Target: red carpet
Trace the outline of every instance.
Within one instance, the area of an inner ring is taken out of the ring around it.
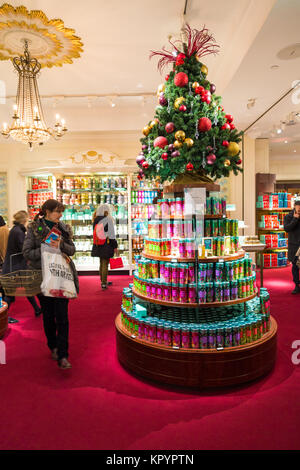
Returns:
[[[26,299],[19,298],[11,309],[10,315],[18,319],[19,323],[11,325],[4,340],[6,345],[6,365],[0,365],[1,391],[0,400],[0,449],[84,449],[127,450],[153,449],[157,450],[232,449],[299,449],[300,403],[300,365],[294,365],[291,360],[293,341],[300,340],[300,296],[291,296],[292,287],[290,268],[265,271],[265,286],[269,288],[271,295],[271,312],[278,323],[278,354],[276,366],[273,372],[263,379],[249,385],[220,392],[197,392],[174,390],[137,379],[124,370],[116,358],[114,320],[120,309],[122,287],[128,286],[129,278],[125,276],[113,276],[114,285],[107,291],[102,292],[97,277],[80,277],[81,296],[70,304],[70,360],[74,368],[65,371],[58,369],[57,364],[50,358],[42,328],[42,318],[35,318]]]

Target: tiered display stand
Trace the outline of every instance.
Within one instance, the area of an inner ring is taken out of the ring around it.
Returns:
[[[277,325],[275,320],[270,316],[270,329],[256,341],[238,346],[214,349],[197,349],[168,346],[147,341],[139,338],[127,330],[122,323],[120,313],[116,319],[117,352],[120,363],[130,371],[142,377],[166,384],[188,387],[203,388],[231,386],[245,383],[261,377],[271,371],[275,363],[276,351]],[[244,303],[256,297],[256,292],[250,296],[225,302],[191,303],[167,302],[163,300],[151,299],[133,289],[133,296],[144,301],[170,307],[206,309],[211,307],[216,308]],[[231,261],[241,259],[245,254],[243,250],[229,256],[218,256],[206,258],[197,258],[193,260],[186,258],[177,258],[177,262],[194,262],[196,267],[197,263],[215,263],[221,261]],[[184,189],[182,185],[171,185],[164,189],[164,196],[169,193],[182,196]],[[149,255],[144,252],[143,257],[160,261],[175,261],[173,256],[159,256]],[[219,191],[219,186],[214,184],[200,183],[192,186],[195,187],[206,188],[206,191]]]

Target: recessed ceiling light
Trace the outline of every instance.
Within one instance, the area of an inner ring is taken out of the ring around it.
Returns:
[[[283,142],[286,144],[289,142],[286,140]]]
[[[282,129],[278,128],[276,132],[278,133],[276,134],[278,134],[282,133]]]
[[[293,152],[295,153],[296,151],[294,148]]]
[[[277,53],[277,57],[282,60],[292,60],[296,59],[300,57],[300,43],[294,43],[296,44],[292,44],[284,48]]]

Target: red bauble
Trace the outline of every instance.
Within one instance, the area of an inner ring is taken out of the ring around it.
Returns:
[[[168,81],[169,77],[169,75],[168,73],[165,77],[165,81]]]
[[[136,162],[140,167],[142,164],[145,160],[145,159],[144,155],[140,155],[136,158]]]
[[[188,163],[186,166],[186,170],[188,171],[192,171],[194,169],[194,165],[192,163]]]
[[[209,118],[203,117],[199,119],[198,123],[198,127],[199,131],[204,132],[211,130],[212,124]]]
[[[142,164],[143,169],[148,169],[149,167],[149,163],[146,161],[145,160]]]
[[[179,87],[183,87],[187,85],[188,83],[188,76],[187,74],[183,72],[180,72],[176,74],[174,78],[174,84]]]
[[[168,133],[172,133],[175,129],[175,124],[172,122],[168,122],[165,126],[165,131]]]
[[[184,112],[188,109],[187,108],[185,105],[181,105],[179,108],[179,111]]]
[[[226,124],[222,125],[221,129],[224,130],[230,130],[230,125],[228,123],[224,123]]]
[[[216,160],[216,158],[215,154],[209,154],[206,158],[206,160],[209,165],[213,165]]]
[[[167,144],[168,146],[168,141],[165,137],[161,136],[160,136],[156,138],[153,143],[154,147],[160,147],[162,150]]]
[[[164,152],[164,154],[163,152],[161,156],[163,160],[167,160],[168,158],[168,153]]]
[[[228,147],[229,143],[227,140],[224,140],[222,143],[223,146]]]
[[[206,99],[205,100],[207,104],[210,104],[211,100],[211,96],[206,96]]]
[[[226,114],[225,117],[227,121],[227,122],[231,123],[233,120],[233,116],[228,114]]]
[[[194,89],[194,90],[196,94],[202,94],[204,90],[204,87],[203,86],[199,86]]]
[[[239,165],[243,162],[242,161],[240,158],[236,163]]]
[[[235,125],[232,123],[228,124],[230,125],[230,128],[231,130],[235,129]]]
[[[184,59],[182,58],[177,58],[176,62],[176,66],[184,65]]]

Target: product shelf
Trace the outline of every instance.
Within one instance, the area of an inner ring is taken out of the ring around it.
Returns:
[[[239,251],[238,253],[226,256],[221,256],[217,257],[217,256],[205,258],[199,258],[198,256],[198,262],[205,263],[214,263],[222,261],[226,262],[227,261],[232,261],[240,259],[244,257],[245,256],[245,252],[243,251]],[[196,262],[195,258],[183,258],[172,256],[162,256],[152,255],[146,254],[143,250],[142,255],[144,257],[153,260],[171,262]]]
[[[171,302],[160,300],[150,298],[139,293],[133,288],[133,294],[142,300],[152,303],[163,305],[169,307],[192,308],[202,308],[221,307],[233,305],[246,302],[256,297],[258,293],[256,292],[250,296],[233,300],[222,302],[218,302],[196,303],[191,303]]]

